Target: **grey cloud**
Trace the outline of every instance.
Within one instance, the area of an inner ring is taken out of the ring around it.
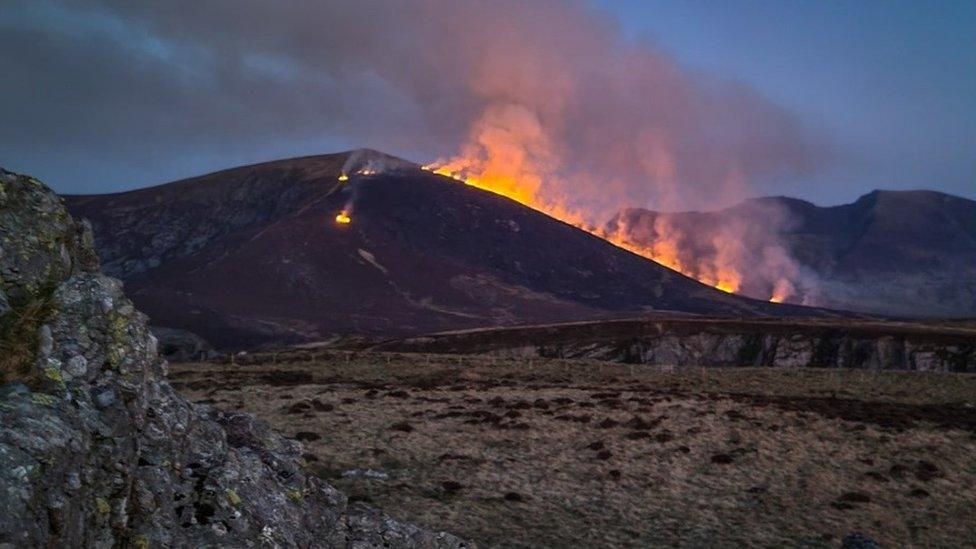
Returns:
[[[542,129],[546,172],[573,201],[605,217],[620,206],[651,205],[662,209],[710,206],[752,194],[773,176],[809,171],[823,151],[792,116],[745,86],[717,81],[684,69],[664,52],[625,40],[612,19],[576,1],[457,0],[285,1],[234,0],[135,2],[120,0],[66,0],[43,4],[63,14],[59,23],[7,29],[0,67],[6,78],[0,116],[24,133],[0,137],[4,150],[32,149],[72,155],[80,165],[126,165],[179,166],[203,155],[239,158],[250,151],[280,150],[289,143],[352,142],[428,160],[456,153],[479,124],[533,123]],[[168,173],[148,174],[128,185],[166,181]],[[65,25],[74,18],[83,24]]]

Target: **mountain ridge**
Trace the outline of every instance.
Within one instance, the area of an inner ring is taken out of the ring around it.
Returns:
[[[66,196],[71,213],[93,222],[96,244],[107,272],[125,279],[134,301],[162,325],[193,330],[219,346],[308,341],[346,333],[405,335],[450,329],[603,318],[657,312],[751,315],[826,314],[821,311],[786,306],[780,307],[715,290],[567,224],[501,196],[402,163],[398,169],[367,175],[350,174],[347,183],[337,181],[354,152],[259,163],[119,195]],[[336,215],[348,210],[352,223],[337,224]]]
[[[823,288],[814,304],[822,307],[851,309],[876,314],[913,317],[927,316],[966,317],[976,316],[976,263],[976,201],[932,190],[874,190],[845,205],[821,206],[791,197],[765,197],[747,200],[725,209],[708,212],[665,213],[637,208],[623,209],[607,226],[652,227],[660,218],[689,238],[691,246],[704,246],[723,225],[750,219],[758,212],[780,218],[778,241],[800,265],[818,278]],[[648,233],[637,229],[627,236],[640,244],[648,244]]]

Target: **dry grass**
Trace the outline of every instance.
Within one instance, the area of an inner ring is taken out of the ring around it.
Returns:
[[[845,534],[858,530],[890,546],[976,546],[976,393],[976,376],[946,374],[754,369],[662,372],[660,368],[564,361],[496,361],[466,357],[336,354],[299,364],[181,365],[172,367],[174,382],[194,400],[254,412],[288,434],[305,440],[310,466],[355,498],[367,500],[398,517],[469,536],[485,546],[525,547],[716,546],[836,546]],[[342,476],[344,471],[371,468],[388,473],[387,480]]]
[[[32,382],[34,375],[34,363],[38,342],[38,330],[50,315],[49,298],[45,297],[15,308],[0,319],[0,384],[12,381]]]

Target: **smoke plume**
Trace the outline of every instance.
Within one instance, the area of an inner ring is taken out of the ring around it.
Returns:
[[[748,200],[731,208],[705,214],[696,212],[669,213],[638,209],[626,209],[613,218],[605,227],[606,237],[649,257],[657,257],[662,263],[713,286],[729,291],[780,302],[787,301],[810,305],[817,305],[821,286],[819,277],[790,254],[789,240],[796,226],[786,202],[775,199]]]
[[[63,0],[42,3],[51,12],[84,24],[62,29],[53,27],[20,29],[31,50],[3,57],[0,67],[29,106],[28,95],[64,93],[60,90],[19,89],[17,82],[41,81],[60,70],[71,78],[71,102],[84,109],[8,113],[12,119],[29,118],[23,126],[58,125],[60,141],[96,135],[105,151],[176,158],[200,150],[250,150],[271,138],[284,142],[306,142],[322,135],[336,135],[413,159],[436,160],[436,166],[577,224],[600,226],[626,206],[668,211],[725,206],[767,191],[777,179],[809,171],[818,161],[820,148],[792,114],[760,96],[753,88],[691,71],[655,45],[626,38],[614,19],[578,0],[386,0],[314,1],[216,0],[133,2],[126,0]],[[719,264],[752,241],[741,233],[763,232],[762,226],[748,222],[725,227],[710,252]],[[686,272],[707,270],[696,258],[680,258]],[[763,260],[773,264],[790,264],[782,248]],[[674,234],[653,243],[661,249],[680,244]],[[774,228],[758,240],[776,238]],[[7,34],[6,44],[22,43]]]

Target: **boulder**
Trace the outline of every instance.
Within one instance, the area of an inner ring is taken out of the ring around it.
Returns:
[[[151,326],[151,332],[157,339],[160,354],[167,360],[171,362],[189,362],[210,360],[218,355],[211,344],[198,335],[186,330],[174,328],[155,326]]]

